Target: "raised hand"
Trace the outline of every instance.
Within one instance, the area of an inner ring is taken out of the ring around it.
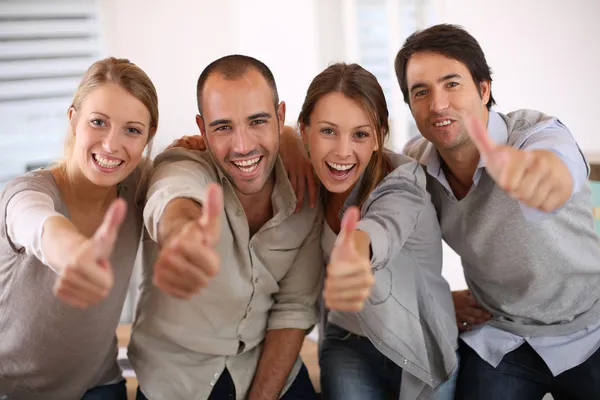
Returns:
[[[552,211],[563,205],[571,195],[573,184],[572,178],[566,166],[555,153],[545,150],[520,150],[510,146],[495,143],[480,119],[472,115],[467,120],[467,130],[470,137],[484,161],[488,174],[495,180],[496,184],[506,191],[514,198],[531,207],[546,211]]]
[[[219,239],[221,230],[220,221],[223,208],[223,196],[222,189],[219,185],[212,183],[207,186],[206,200],[203,205],[202,216],[199,220],[190,221],[177,233],[172,236],[161,250],[154,266],[153,281],[156,286],[165,292],[175,297],[189,299],[207,285],[211,277],[217,274],[220,268],[220,258],[215,249]]]
[[[313,167],[307,155],[301,140],[292,127],[284,126],[281,134],[280,151],[280,155],[297,198],[296,213],[302,209],[306,190],[308,190],[310,207],[315,207],[317,199],[317,182],[314,175]]]
[[[351,207],[346,210],[341,223],[341,230],[331,255],[324,286],[323,297],[327,308],[343,311],[359,311],[364,307],[364,303],[370,293],[371,287],[375,281],[373,275],[368,254],[361,254],[357,248],[354,238],[356,225],[360,216],[358,207]]]
[[[79,248],[74,254],[72,259],[62,270],[54,286],[54,293],[61,300],[77,308],[86,308],[97,303],[106,297],[113,285],[113,272],[109,261],[118,235],[118,231],[126,215],[127,205],[123,199],[116,199],[111,205],[104,217],[103,222],[91,238],[83,241]]]

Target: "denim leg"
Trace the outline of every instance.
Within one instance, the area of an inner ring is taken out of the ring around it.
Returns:
[[[555,400],[595,400],[600,399],[600,348],[583,363],[576,367],[559,374],[554,380],[551,391],[552,395]]]
[[[127,400],[127,395],[126,382],[124,379],[121,383],[105,385],[95,387],[89,390],[83,395],[82,400]]]
[[[388,400],[391,394],[400,386],[402,370],[379,352],[367,338],[354,335],[335,325],[328,323],[325,331],[325,335],[320,354],[321,380],[322,397],[327,400],[367,400],[374,399]],[[394,387],[389,386],[392,381]]]
[[[456,400],[504,400],[508,399],[523,400],[541,400],[549,390],[553,378],[551,372],[541,358],[527,342],[506,355],[495,369],[465,343],[460,339],[459,351],[461,359],[456,388]]]
[[[460,353],[457,351],[458,364],[456,369],[453,373],[448,380],[443,383],[436,389],[432,395],[431,400],[454,400],[455,398],[457,380],[460,366]]]

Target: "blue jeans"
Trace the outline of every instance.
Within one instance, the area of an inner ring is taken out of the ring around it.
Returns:
[[[321,371],[321,386],[324,399],[341,400],[398,399],[400,391],[402,374],[402,369],[378,350],[368,338],[353,334],[334,324],[327,323],[319,355]],[[438,400],[453,400],[457,373],[452,378],[438,388],[431,398]]]
[[[124,380],[121,382],[116,384],[104,385],[95,387],[89,390],[83,395],[82,400],[127,400],[127,396],[126,381]]]
[[[492,367],[464,342],[460,341],[461,365],[457,383],[456,400],[503,400],[507,399],[524,400],[541,400],[547,393],[551,393],[554,400],[595,400],[600,399],[600,350],[597,351],[581,365],[566,371],[554,377],[543,360],[527,342],[505,356],[496,368]]]
[[[292,384],[280,399],[283,400],[316,400],[317,396],[309,376],[306,366],[303,364],[297,376]],[[236,393],[234,383],[230,374],[226,368],[217,381],[208,399],[209,400],[234,400],[236,397]],[[138,387],[136,398],[136,400],[148,400]]]

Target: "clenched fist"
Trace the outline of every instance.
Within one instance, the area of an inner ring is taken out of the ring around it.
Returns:
[[[189,221],[179,232],[173,234],[162,248],[154,266],[153,279],[154,285],[172,296],[184,299],[189,299],[207,285],[211,277],[217,274],[220,268],[220,258],[215,249],[220,236],[220,220],[223,207],[223,197],[222,188],[218,185],[213,183],[207,186],[206,200],[202,208],[202,217],[198,220]]]
[[[97,303],[106,297],[113,285],[113,272],[109,260],[112,253],[119,229],[126,215],[127,205],[123,199],[116,199],[106,213],[102,223],[92,238],[85,240],[74,254],[72,259],[62,270],[54,286],[54,293],[61,300],[77,308],[86,308]]]
[[[364,307],[364,303],[370,293],[371,288],[375,281],[372,272],[369,255],[360,253],[354,239],[356,225],[359,219],[360,214],[357,207],[350,207],[346,211],[341,222],[341,230],[331,255],[324,286],[323,297],[326,307],[333,310],[348,311],[359,311]]]

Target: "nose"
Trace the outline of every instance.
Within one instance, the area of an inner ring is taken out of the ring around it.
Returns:
[[[336,150],[336,155],[342,158],[346,158],[351,156],[352,152],[351,141],[351,139],[349,135],[342,135],[339,137],[338,144]]]
[[[119,133],[116,129],[111,129],[107,135],[104,138],[102,143],[103,147],[107,152],[112,153],[118,151]]]
[[[437,113],[442,113],[449,108],[449,99],[447,93],[443,90],[434,90],[431,97],[430,111]]]
[[[254,148],[254,141],[250,133],[245,127],[240,127],[233,133],[232,150],[233,152],[241,154],[247,154],[251,152]]]

